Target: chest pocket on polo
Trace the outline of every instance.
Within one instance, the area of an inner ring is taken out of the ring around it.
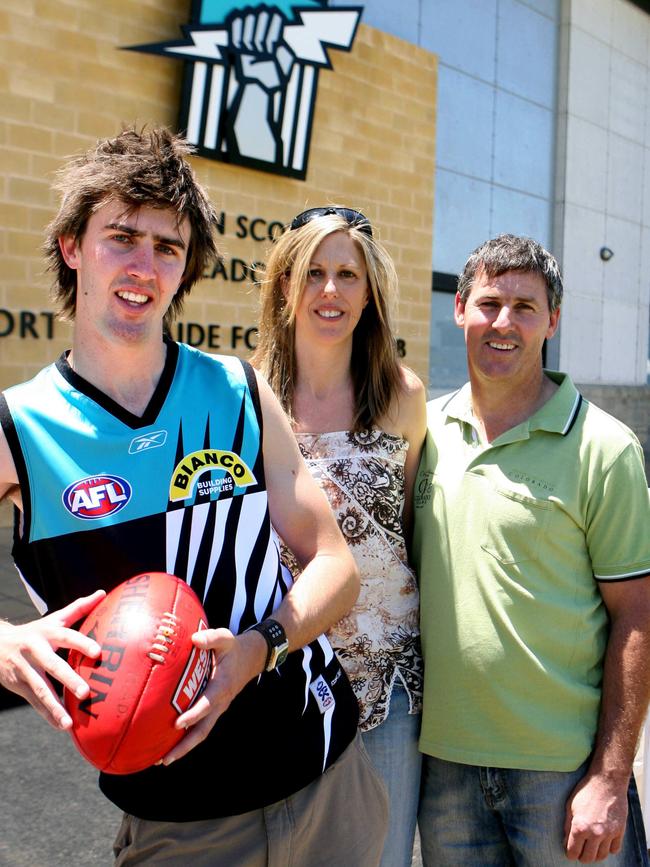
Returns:
[[[548,501],[527,497],[515,491],[504,489],[496,489],[491,512],[486,521],[482,536],[481,548],[505,565],[518,564],[539,558],[553,507]]]

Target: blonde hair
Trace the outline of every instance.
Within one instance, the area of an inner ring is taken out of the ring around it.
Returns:
[[[342,231],[356,244],[363,256],[367,273],[369,300],[354,331],[350,366],[355,398],[353,425],[355,431],[370,429],[389,412],[401,386],[401,375],[392,323],[397,298],[398,278],[391,257],[379,242],[361,229],[350,224],[341,216],[332,214],[316,217],[295,230],[287,229],[273,245],[264,272],[260,275],[261,307],[258,344],[251,360],[268,381],[288,416],[293,420],[292,405],[296,378],[295,333],[296,313],[304,291],[311,261],[318,247],[327,236]]]

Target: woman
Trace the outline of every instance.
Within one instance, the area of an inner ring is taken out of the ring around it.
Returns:
[[[398,363],[390,313],[398,290],[394,265],[363,214],[344,207],[313,208],[297,216],[272,248],[262,283],[262,306],[259,341],[252,361],[268,380],[287,412],[304,458],[328,498],[361,572],[361,592],[355,607],[328,635],[357,693],[364,744],[388,788],[391,808],[389,828],[382,864],[394,867],[411,866],[420,778],[420,757],[417,749],[422,691],[422,664],[419,645],[418,590],[414,574],[407,565],[406,541],[410,527],[413,485],[426,428],[425,389],[413,372]]]

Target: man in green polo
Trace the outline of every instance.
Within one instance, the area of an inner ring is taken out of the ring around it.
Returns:
[[[568,376],[542,368],[542,346],[557,330],[563,282],[555,258],[531,239],[504,235],[483,244],[470,257],[459,279],[454,318],[465,334],[470,381],[460,391],[429,403],[429,433],[415,490],[414,559],[420,576],[422,635],[425,664],[424,711],[420,747],[425,757],[420,823],[424,867],[528,865],[532,867],[604,860],[609,865],[649,864],[638,798],[631,775],[634,753],[650,695],[650,503],[641,447],[631,430],[581,397]]]

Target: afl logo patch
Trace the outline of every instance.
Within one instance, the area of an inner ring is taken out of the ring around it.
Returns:
[[[65,491],[62,498],[64,507],[75,517],[86,520],[91,520],[105,517],[116,513],[126,506],[131,498],[132,492],[131,485],[123,478],[111,475],[101,475],[94,477],[90,477],[74,482]]]

